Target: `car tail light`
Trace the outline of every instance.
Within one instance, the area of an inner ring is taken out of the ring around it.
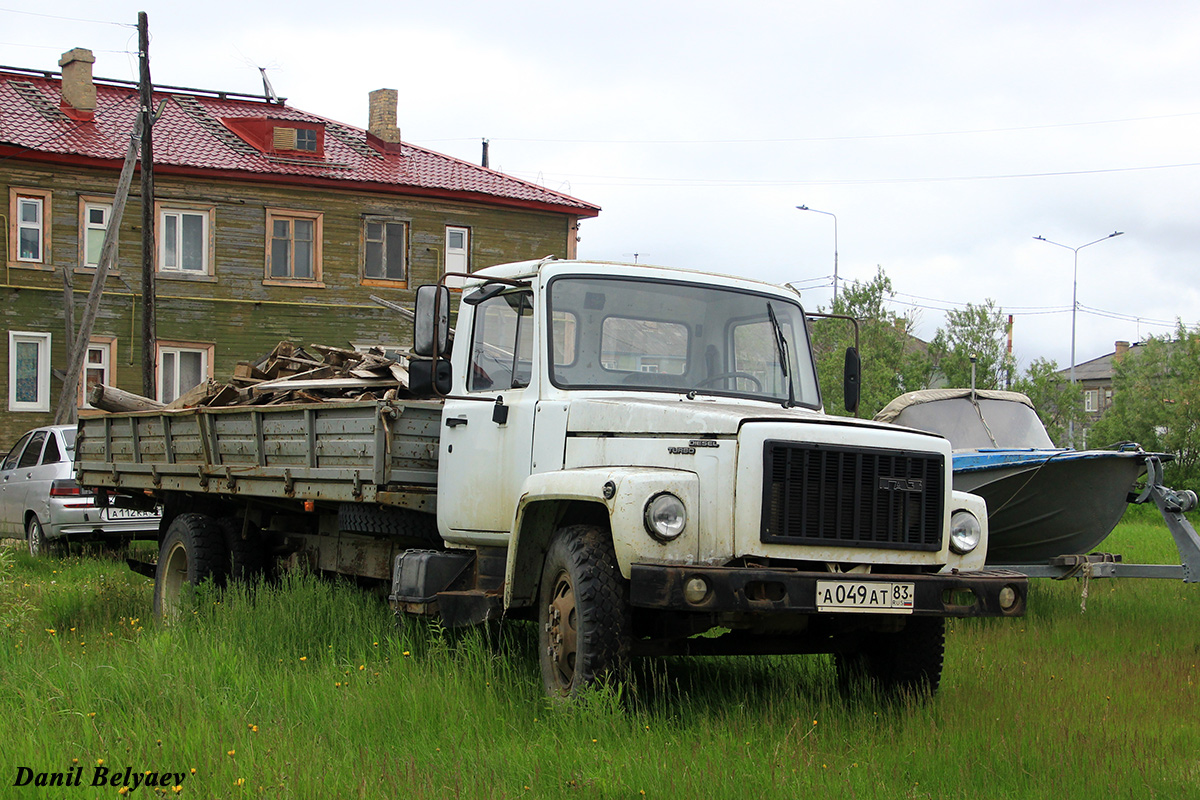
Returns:
[[[94,494],[91,490],[84,489],[79,486],[74,479],[57,479],[52,482],[49,494],[53,497],[89,497]]]

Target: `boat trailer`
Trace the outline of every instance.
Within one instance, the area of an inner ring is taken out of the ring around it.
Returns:
[[[1060,580],[1074,577],[1088,579],[1119,577],[1181,580],[1186,583],[1200,583],[1200,537],[1184,514],[1197,508],[1197,494],[1190,490],[1174,490],[1162,484],[1162,465],[1158,456],[1149,456],[1147,460],[1147,484],[1139,495],[1131,496],[1129,502],[1135,505],[1153,501],[1164,519],[1176,544],[1181,564],[1140,564],[1124,563],[1120,555],[1108,553],[1095,553],[1084,555],[1065,555],[1054,558],[1043,564],[998,565],[993,568],[1016,571],[1033,578],[1050,578]]]

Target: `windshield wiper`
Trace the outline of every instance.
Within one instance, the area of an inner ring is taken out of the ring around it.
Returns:
[[[788,399],[783,405],[784,409],[796,406],[794,384],[788,365],[788,345],[781,326],[769,300],[767,304],[768,316],[773,329],[776,349],[783,375],[787,379],[788,387]]]

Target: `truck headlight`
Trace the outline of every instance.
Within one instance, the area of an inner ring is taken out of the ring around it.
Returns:
[[[687,520],[686,509],[682,500],[668,492],[662,492],[650,498],[644,509],[644,524],[647,531],[653,537],[662,541],[671,541],[677,538],[684,530]]]
[[[973,551],[980,543],[982,532],[981,524],[974,514],[968,511],[961,510],[952,514],[950,536],[950,547],[956,553],[964,555]]]

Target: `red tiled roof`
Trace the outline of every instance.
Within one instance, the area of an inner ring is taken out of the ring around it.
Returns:
[[[369,143],[367,132],[275,102],[166,88],[153,94],[155,107],[166,100],[154,129],[154,157],[156,172],[194,175],[215,170],[232,179],[278,181],[456,198],[492,204],[530,208],[596,217],[599,207],[561,193],[407,143],[384,150]],[[125,156],[138,107],[137,89],[132,85],[96,80],[97,105],[93,121],[75,121],[60,108],[60,81],[55,74],[0,70],[0,155],[85,163],[112,162],[115,169]],[[325,128],[323,157],[287,157],[257,149],[220,122],[241,117],[320,124]]]

